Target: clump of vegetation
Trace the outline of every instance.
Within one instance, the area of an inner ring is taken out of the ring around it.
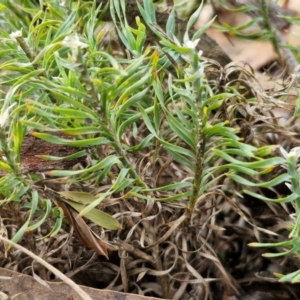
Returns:
[[[76,1],[63,5],[57,1],[45,2],[42,8],[30,1],[17,1],[13,6],[8,0],[0,7],[3,20],[0,28],[1,42],[1,105],[0,128],[1,158],[0,167],[5,173],[0,180],[1,212],[5,225],[14,227],[8,232],[12,241],[22,243],[58,268],[72,272],[73,279],[84,284],[79,274],[84,272],[89,284],[122,291],[182,300],[190,295],[198,299],[207,299],[213,296],[211,286],[216,286],[219,292],[237,293],[238,284],[231,275],[229,255],[237,244],[224,230],[230,228],[231,222],[246,222],[259,240],[277,241],[279,235],[272,228],[276,222],[270,220],[269,228],[264,228],[240,207],[261,200],[266,202],[265,207],[277,212],[292,212],[290,240],[252,246],[290,247],[282,253],[268,254],[268,257],[293,252],[298,256],[299,222],[299,185],[298,164],[299,148],[291,142],[287,148],[280,147],[280,141],[292,135],[286,130],[273,121],[269,111],[283,104],[283,98],[263,91],[250,71],[232,64],[222,67],[215,61],[206,59],[198,48],[199,41],[210,24],[191,35],[190,31],[201,11],[201,5],[188,20],[183,37],[176,36],[176,22],[174,10],[169,14],[165,32],[158,26],[154,4],[149,0],[138,5],[141,17],[136,17],[134,27],[126,21],[126,0],[101,3]],[[50,165],[50,170],[26,169],[26,158],[22,157],[22,148],[32,136],[58,149],[76,149],[70,154],[62,155],[57,151],[39,156],[39,165]],[[7,247],[5,251],[6,258],[2,264],[8,268],[18,265],[20,271],[29,271],[30,262],[15,259],[21,254]],[[107,42],[104,22],[108,13],[120,40]],[[77,164],[72,167],[60,170],[51,167],[51,162],[63,162],[76,159]],[[157,44],[147,44],[149,30],[157,36]],[[298,281],[298,272],[280,278],[281,280]],[[36,272],[44,279],[49,280],[51,275],[38,268]],[[276,144],[271,144],[268,138],[270,132],[277,135]],[[243,236],[245,242],[253,242],[253,236]],[[277,189],[287,183],[289,191]],[[285,203],[284,209],[272,203]],[[68,235],[70,224],[75,235]],[[253,266],[244,266],[243,271],[249,271]],[[69,258],[61,268],[64,256]]]

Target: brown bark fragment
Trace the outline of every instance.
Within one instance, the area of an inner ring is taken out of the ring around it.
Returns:
[[[67,160],[63,160],[55,161],[45,160],[39,157],[39,155],[48,155],[60,157],[63,157],[71,155],[79,151],[78,148],[63,146],[65,145],[56,145],[40,139],[30,135],[26,135],[22,145],[21,152],[21,167],[22,173],[35,172],[43,172],[51,170],[68,170],[77,163],[84,160],[85,158],[80,158]],[[4,170],[0,170],[0,177],[4,176],[7,174]]]
[[[48,288],[41,284],[30,276],[22,274],[12,271],[0,268],[0,290],[8,299],[29,300],[27,299],[36,300],[40,299],[47,300],[54,300],[52,299],[61,300],[80,300],[82,299],[68,284],[61,282],[47,282],[50,288]],[[158,298],[139,296],[141,295],[128,294],[115,291],[106,290],[102,290],[81,286],[81,288],[91,296],[95,300],[144,300],[154,300]]]

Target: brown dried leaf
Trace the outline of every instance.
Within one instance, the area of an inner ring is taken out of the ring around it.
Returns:
[[[108,259],[109,259],[108,254],[108,252],[104,242],[94,235],[94,234],[91,230],[87,225],[83,219],[69,204],[61,202],[62,201],[57,201],[57,205],[63,209],[64,213],[69,224],[73,226],[74,228],[75,233],[80,243],[95,250],[95,252],[106,257]]]
[[[10,300],[11,299],[39,299],[48,300],[52,299],[61,300],[78,300],[83,299],[78,295],[65,282],[48,282],[50,289],[41,285],[31,277],[27,275],[18,273],[10,270],[0,268],[0,284],[1,290],[5,290]],[[128,300],[154,300],[159,298],[147,297],[139,295],[121,293],[116,291],[103,290],[87,287],[81,287],[85,292],[89,294],[92,299],[97,300],[115,300],[119,299]]]

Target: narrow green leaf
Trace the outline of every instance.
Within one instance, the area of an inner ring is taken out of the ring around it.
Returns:
[[[219,150],[215,148],[213,151],[215,154],[219,156],[225,160],[235,164],[250,168],[264,168],[271,167],[275,166],[279,164],[283,164],[285,163],[285,159],[280,157],[276,157],[265,159],[259,161],[253,162],[242,162],[234,158],[227,154],[223,151]]]
[[[111,190],[118,190],[119,187],[125,179],[129,171],[129,169],[127,168],[122,168],[116,180],[111,188]]]
[[[67,191],[63,192],[59,192],[57,193],[72,201],[86,205],[91,203],[97,199],[94,195],[91,194],[86,192],[70,191]]]
[[[201,1],[201,3],[198,8],[192,15],[189,20],[187,24],[186,30],[183,39],[184,43],[186,43],[189,39],[188,32],[189,34],[190,29],[195,23],[199,18],[200,14],[202,10],[204,1]]]
[[[152,0],[144,0],[143,2],[145,11],[147,16],[148,22],[152,22],[150,23],[154,24],[156,23],[156,17],[155,8]]]
[[[86,174],[92,172],[98,171],[101,169],[106,169],[106,168],[110,169],[113,165],[118,164],[120,164],[120,161],[116,156],[112,155],[110,156],[108,156],[104,159],[93,166],[92,167],[81,170],[71,171],[73,170],[67,171],[69,170],[57,170],[45,172],[46,175],[53,176],[72,176],[82,174]]]
[[[184,127],[182,123],[181,123],[177,120],[169,113],[167,113],[166,116],[168,123],[173,131],[192,149],[195,149],[196,145],[196,139],[192,134],[191,129],[188,129]]]
[[[175,37],[175,7],[173,7],[170,14],[169,15],[166,26],[166,31],[167,37],[168,35],[171,39],[174,35]]]
[[[54,161],[66,160],[78,158],[82,157],[87,155],[87,152],[84,150],[83,150],[67,156],[61,157],[54,156],[48,155],[35,155],[35,156],[45,160]]]
[[[274,258],[286,255],[292,252],[292,249],[284,252],[274,253],[265,253],[264,252],[263,257],[270,258]]]
[[[280,278],[279,282],[293,282],[294,277],[300,274],[300,270],[298,270],[296,271],[286,275],[281,274],[277,273],[274,274],[275,276]]]
[[[179,190],[183,188],[187,188],[189,187],[191,188],[193,184],[192,183],[187,181],[182,181],[184,182],[180,182],[167,185],[152,189],[142,190],[142,191],[146,192],[163,191]]]
[[[52,108],[53,112],[56,112],[72,118],[86,119],[90,119],[94,121],[98,120],[97,119],[94,114],[90,114],[84,111],[76,110],[77,109],[66,108],[54,107]]]
[[[154,136],[152,135],[154,134],[149,134],[147,137],[142,140],[142,142],[132,147],[126,148],[126,151],[129,152],[136,152],[141,150],[147,147],[150,147],[154,144],[152,143],[151,142]]]
[[[102,132],[100,128],[98,127],[90,127],[86,126],[88,127],[70,128],[62,129],[56,130],[58,129],[53,130],[49,130],[51,131],[63,133],[67,135],[74,136],[80,135],[95,134],[99,133],[98,134]]]
[[[163,202],[175,201],[176,200],[188,199],[189,196],[190,198],[191,193],[192,192],[188,191],[187,192],[175,194],[172,194],[168,197],[155,198],[151,198],[151,200]]]
[[[287,203],[291,202],[295,200],[299,197],[297,194],[292,194],[286,197],[282,198],[274,199],[268,198],[259,194],[252,192],[248,190],[243,190],[243,193],[247,194],[260,200],[272,202],[277,203]]]
[[[176,145],[165,141],[164,140],[160,140],[160,141],[167,149],[173,153],[179,153],[184,155],[188,157],[194,161],[195,161],[195,154],[191,151],[187,149]]]
[[[32,193],[30,209],[29,215],[26,221],[17,232],[13,237],[12,240],[13,242],[18,243],[18,241],[22,238],[24,234],[28,229],[29,224],[33,217],[37,208],[38,204],[38,195],[37,191],[33,191]],[[8,247],[8,251],[12,247],[10,244]]]
[[[157,137],[157,134],[151,122],[150,118],[149,118],[146,110],[144,110],[144,108],[140,105],[138,105],[140,109],[141,114],[144,120],[145,124],[150,132],[156,137]]]
[[[214,22],[217,16],[216,15],[213,19],[208,22],[198,29],[196,33],[194,35],[193,34],[192,41],[194,41],[202,36],[211,26]]]
[[[27,227],[27,231],[33,231],[41,227],[41,226],[45,221],[49,214],[51,210],[52,205],[50,200],[43,200],[43,203],[46,208],[46,210],[47,211],[43,212],[43,217],[37,222]]]
[[[54,144],[71,146],[72,147],[88,147],[96,145],[101,145],[106,144],[111,142],[106,138],[102,137],[101,137],[89,139],[77,140],[73,140],[65,139],[49,134],[45,133],[31,132],[31,135],[44,140],[50,142]]]
[[[245,186],[262,187],[266,187],[264,188],[271,187],[272,187],[284,182],[286,182],[290,179],[290,175],[288,174],[282,174],[275,178],[269,181],[264,182],[262,183],[252,182],[242,177],[232,173],[227,173],[227,177],[228,177],[241,184]]]
[[[135,104],[140,101],[144,98],[148,91],[148,88],[146,88],[139,92],[134,93],[134,95],[129,98],[130,99],[125,100],[125,96],[126,98],[129,94],[134,92],[134,90],[132,86],[131,88],[130,88],[124,92],[118,101],[116,105],[118,109],[116,116],[118,118],[120,118],[129,107]],[[147,81],[149,78],[149,76],[147,76]],[[121,102],[124,101],[123,103]]]
[[[49,234],[45,236],[45,238],[49,236],[55,236],[61,229],[64,218],[64,213],[61,207],[55,207],[52,211],[55,216],[56,216],[56,220],[54,225],[51,230]]]

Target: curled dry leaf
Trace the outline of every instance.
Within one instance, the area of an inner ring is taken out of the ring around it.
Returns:
[[[92,248],[97,253],[100,255],[104,256],[108,259],[109,259],[108,254],[108,252],[104,242],[98,237],[95,236],[95,235],[87,225],[81,216],[68,204],[61,201],[57,201],[57,205],[63,209],[64,213],[69,224],[73,226],[77,237],[80,243],[85,246]]]

